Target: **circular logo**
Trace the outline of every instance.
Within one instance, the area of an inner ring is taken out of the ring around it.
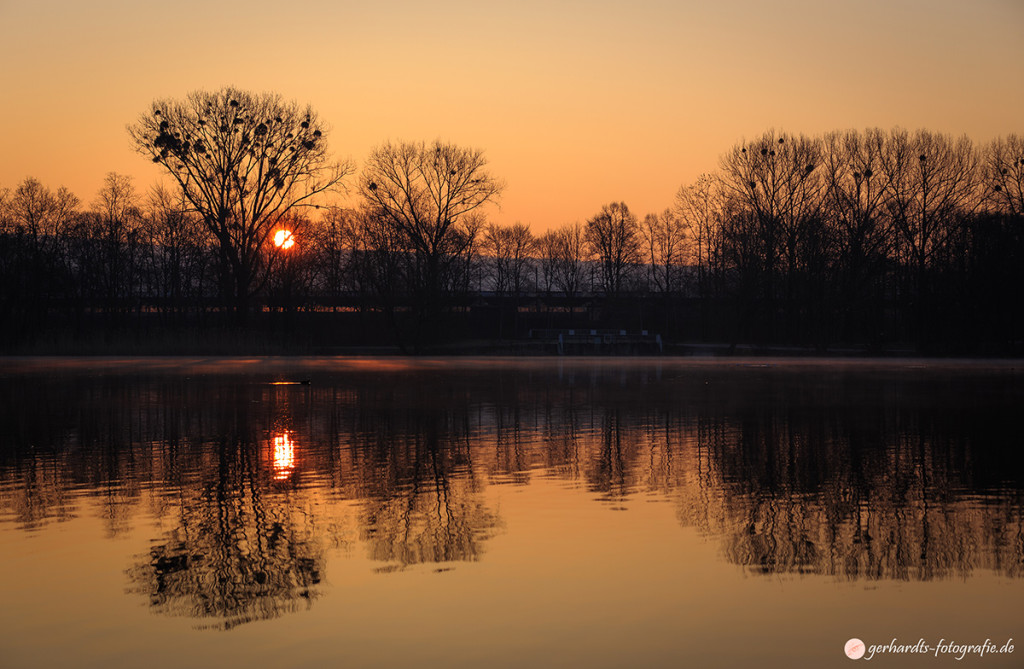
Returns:
[[[863,642],[857,638],[852,638],[846,642],[844,649],[846,654],[850,659],[857,660],[864,656],[866,648]]]

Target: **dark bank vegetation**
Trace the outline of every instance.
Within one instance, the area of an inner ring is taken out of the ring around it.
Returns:
[[[486,219],[506,185],[490,171],[483,152],[438,141],[386,143],[373,150],[356,176],[352,164],[329,162],[326,127],[310,108],[230,88],[156,103],[128,130],[138,152],[166,169],[167,182],[144,191],[114,172],[90,202],[30,178],[0,193],[0,344],[6,352],[320,352],[351,347],[389,347],[408,352],[499,342],[527,342],[561,329],[650,331],[671,344],[768,347],[938,354],[1020,355],[1024,350],[1024,138],[1012,134],[984,145],[928,130],[839,131],[812,137],[772,131],[725,151],[718,170],[682,187],[665,210],[641,215],[614,201],[585,219],[536,235],[523,222],[504,227]]]

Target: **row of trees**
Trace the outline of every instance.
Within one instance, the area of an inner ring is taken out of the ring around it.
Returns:
[[[721,171],[679,191],[676,210],[687,221],[693,262],[698,269],[698,294],[725,297],[734,303],[741,337],[794,341],[805,337],[818,344],[836,340],[875,341],[896,338],[925,344],[998,331],[999,337],[1021,339],[1020,314],[1024,234],[1024,139],[1013,135],[980,148],[969,140],[926,131],[872,130],[809,137],[770,132],[752,142],[737,145],[721,159]],[[956,330],[967,321],[978,327]]]
[[[325,128],[314,111],[270,95],[229,89],[156,102],[128,129],[137,150],[164,168],[172,183],[140,195],[127,177],[111,173],[88,209],[63,188],[53,192],[32,178],[0,194],[0,313],[30,333],[46,325],[48,313],[102,313],[107,321],[122,322],[131,312],[155,311],[169,318],[229,311],[244,325],[254,310],[267,305],[294,309],[357,308],[384,316],[400,343],[420,343],[442,336],[440,325],[452,311],[485,299],[498,306],[497,335],[522,334],[517,316],[526,295],[544,310],[586,310],[591,324],[655,326],[667,334],[720,340],[809,344],[977,341],[981,337],[1011,347],[1024,336],[1019,321],[1024,215],[1024,139],[1011,135],[984,146],[928,131],[852,131],[809,137],[773,132],[735,146],[721,158],[720,170],[681,188],[671,208],[639,218],[622,202],[608,203],[584,223],[572,223],[535,237],[527,225],[500,226],[487,222],[485,212],[505,187],[488,169],[483,152],[444,143],[386,143],[373,151],[352,185],[353,164],[329,162]],[[284,230],[295,246],[274,244],[274,234]]]
[[[7,324],[5,335],[16,337],[35,333],[45,326],[50,312],[101,311],[109,321],[117,321],[146,305],[158,305],[169,312],[183,312],[198,305],[208,296],[214,275],[208,235],[177,193],[162,187],[156,187],[146,196],[141,198],[128,177],[110,172],[91,205],[84,208],[78,198],[64,188],[53,191],[31,177],[11,191],[0,190],[0,282],[0,310]]]

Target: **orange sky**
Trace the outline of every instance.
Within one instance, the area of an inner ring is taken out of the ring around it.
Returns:
[[[735,143],[772,127],[810,135],[834,129],[901,126],[967,134],[979,141],[1024,130],[1024,2],[1020,0],[783,0],[657,1],[612,2],[595,0],[501,3],[462,0],[353,2],[338,1],[182,0],[177,2],[0,0],[0,187],[12,188],[28,175],[53,188],[64,184],[89,203],[109,170],[132,175],[141,191],[158,180],[158,168],[132,152],[125,128],[152,100],[230,84],[310,103],[333,128],[328,137],[336,155],[362,161],[372,147],[385,140],[443,140],[485,149],[492,171],[508,185],[492,221],[530,223],[535,231],[590,217],[607,202],[623,200],[639,215],[669,206],[678,187],[717,167],[718,157]]]

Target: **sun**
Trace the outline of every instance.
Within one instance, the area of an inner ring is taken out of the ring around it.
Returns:
[[[282,249],[291,249],[295,244],[295,240],[293,234],[290,230],[283,229],[277,231],[274,236],[274,245]]]

